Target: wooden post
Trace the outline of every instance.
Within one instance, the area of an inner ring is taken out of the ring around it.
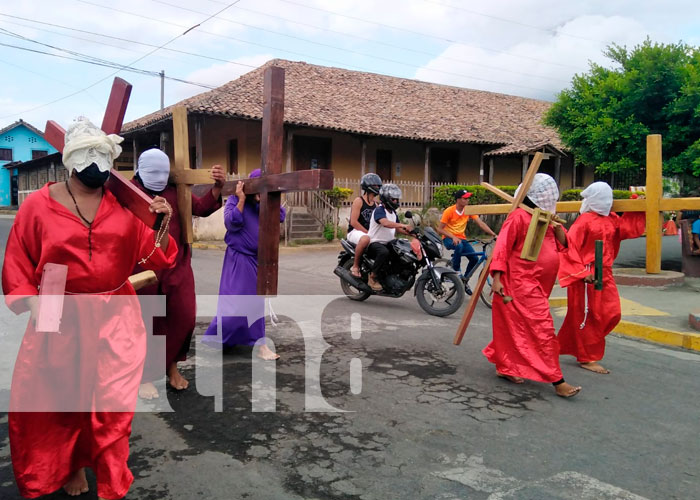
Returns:
[[[159,148],[164,152],[167,154],[168,150],[168,147],[169,137],[167,132],[164,131],[159,134]]]
[[[292,166],[293,144],[293,131],[288,129],[287,133],[286,154],[286,166],[285,171],[288,173],[292,172]]]
[[[430,146],[426,144],[425,147],[424,173],[423,203],[423,207],[427,206],[430,200]]]
[[[183,106],[179,106],[174,108],[172,112],[173,124],[173,144],[174,160],[171,169],[171,174],[183,173],[190,170],[189,143],[187,109]],[[191,219],[192,215],[192,200],[190,186],[184,183],[177,182],[177,197],[183,241],[189,244],[193,242],[193,231]]]
[[[195,121],[195,166],[194,168],[198,169],[202,169],[202,157],[203,153],[202,138],[202,119],[200,116],[196,116]]]
[[[285,76],[283,68],[273,67],[266,68],[264,76],[262,140],[261,150],[262,176],[281,173],[282,155],[284,135],[284,94]],[[266,295],[276,293],[277,288],[279,243],[280,206],[281,192],[261,192],[260,209],[260,221],[258,253],[258,295]]]
[[[661,262],[662,228],[660,208],[661,199],[663,195],[662,176],[662,142],[661,135],[656,134],[647,136],[647,164],[645,193],[646,197],[646,271],[650,274],[656,274],[660,273]]]
[[[480,148],[479,172],[479,181],[480,183],[484,181],[484,152],[483,148]]]
[[[138,149],[137,140],[134,138],[132,141],[133,162],[133,171],[136,172],[138,165]]]
[[[494,158],[490,156],[489,161],[489,173],[488,180],[489,184],[493,184],[494,182],[494,167],[495,167],[494,163]]]
[[[561,157],[556,155],[555,160],[555,168],[554,177],[558,187],[560,186],[561,176]]]
[[[363,137],[361,140],[361,176],[364,176],[366,172],[366,152],[367,146],[366,139]]]
[[[529,161],[529,156],[530,155],[526,154],[522,156],[522,166],[521,181],[524,179],[528,169]]]

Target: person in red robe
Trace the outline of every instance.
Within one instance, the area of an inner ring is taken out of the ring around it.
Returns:
[[[164,232],[155,233],[120,204],[110,191],[103,189],[113,161],[119,154],[121,137],[106,134],[82,117],[67,130],[63,161],[71,175],[66,182],[50,183],[26,198],[18,212],[8,238],[2,272],[2,285],[8,307],[17,314],[31,310],[30,320],[24,334],[13,373],[10,398],[9,431],[12,463],[16,481],[22,497],[33,498],[52,493],[62,487],[71,497],[88,491],[84,467],[91,467],[97,476],[97,494],[100,499],[120,499],[127,493],[133,477],[127,466],[129,437],[145,353],[146,333],[134,290],[128,280],[135,262],[141,259],[148,268],[166,268],[174,263],[178,244]],[[68,266],[64,301],[59,332],[37,332],[35,322],[39,301],[38,294],[44,266],[50,263]],[[154,212],[166,214],[163,223],[167,222],[171,210],[164,198],[155,198],[149,208]]]
[[[612,270],[613,262],[618,254],[621,240],[640,237],[645,232],[645,212],[625,212],[622,217],[610,212],[613,201],[612,187],[603,182],[595,182],[581,192],[583,200],[579,216],[568,232],[569,247],[560,254],[559,285],[567,288],[567,315],[558,334],[561,354],[574,355],[582,368],[605,375],[610,372],[598,362],[603,358],[605,350],[605,338],[619,322],[621,317],[620,301]],[[603,290],[595,290],[594,279],[595,240],[603,241]]]
[[[559,363],[559,347],[549,306],[549,297],[555,282],[559,263],[558,252],[566,246],[566,234],[562,226],[548,228],[538,257],[534,262],[520,258],[525,239],[532,216],[520,207],[508,216],[502,227],[495,245],[490,270],[494,280],[492,286],[493,294],[492,319],[493,339],[483,351],[488,360],[496,365],[497,375],[519,385],[526,379],[553,384],[557,395],[570,398],[580,392],[581,388],[565,382]],[[524,201],[525,205],[554,213],[559,195],[557,184],[550,175],[537,173]],[[505,297],[513,297],[509,302]]]
[[[163,364],[163,351],[155,347],[154,339],[149,334],[149,348],[138,396],[148,400],[160,397],[153,381],[161,379],[166,372],[170,386],[177,390],[185,390],[189,384],[179,371],[177,363],[186,359],[196,321],[195,283],[191,263],[192,252],[189,243],[183,240],[178,207],[176,186],[168,183],[170,171],[170,162],[168,156],[161,150],[155,148],[144,151],[139,157],[136,174],[132,182],[151,196],[161,196],[166,199],[172,208],[173,212],[169,228],[170,235],[178,242],[178,252],[175,267],[156,271],[157,284],[141,288],[137,293],[143,296],[165,295],[166,301],[166,316],[146,315],[145,319],[153,318],[153,335],[164,335],[166,339],[165,346],[165,364]],[[222,207],[221,190],[225,181],[225,174],[221,165],[214,165],[211,170],[211,176],[215,183],[211,190],[202,197],[192,196],[192,215],[205,217]],[[134,274],[144,270],[137,264]]]
[[[677,236],[678,234],[678,227],[675,221],[676,217],[675,212],[673,212],[670,219],[664,223],[662,230],[664,236],[672,236],[670,235]]]

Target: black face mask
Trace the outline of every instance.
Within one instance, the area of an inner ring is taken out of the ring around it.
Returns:
[[[95,189],[103,186],[109,177],[109,171],[101,172],[96,164],[93,163],[81,171],[74,171],[74,174],[86,187]]]

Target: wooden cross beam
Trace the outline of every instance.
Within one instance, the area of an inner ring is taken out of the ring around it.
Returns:
[[[120,203],[148,226],[154,229],[159,229],[164,214],[153,214],[149,209],[152,199],[123,177],[117,170],[113,168],[105,187],[111,191]],[[116,134],[120,132],[131,91],[132,85],[120,78],[115,78],[113,84],[101,128],[107,134]],[[45,132],[45,139],[61,153],[65,145],[65,130],[55,121],[49,120],[46,125]]]
[[[490,265],[493,254],[490,254],[480,275],[476,286],[472,293],[468,304],[454,338],[453,343],[458,346],[463,338],[473,315],[482,290],[485,284],[490,271]],[[509,207],[506,205],[507,211],[503,213],[509,213],[514,211],[521,206],[528,192],[541,163],[543,159],[543,153],[536,153],[524,178],[520,189]],[[469,208],[468,204],[465,209]]]
[[[329,170],[304,170],[282,174],[282,156],[284,140],[284,69],[272,66],[266,69],[264,75],[261,158],[261,176],[257,178],[240,179],[226,182],[222,189],[222,195],[234,195],[237,182],[243,181],[245,194],[260,194],[260,205],[258,255],[258,271],[257,294],[262,295],[276,295],[278,280],[279,232],[279,221],[281,194],[285,192],[332,189],[333,185],[333,172]],[[178,186],[178,206],[183,222],[183,228],[188,227],[191,233],[191,202],[181,206],[180,186],[184,185],[183,191],[187,190],[187,200],[192,200],[189,194],[192,190],[197,194],[203,191],[202,187],[196,186],[190,189],[189,184],[210,183],[209,170],[191,170],[187,168],[189,161],[189,148],[187,140],[187,115],[184,109],[173,113],[173,137],[175,152],[175,170],[170,174]]]
[[[691,210],[700,210],[700,197],[692,198],[663,198],[662,167],[662,139],[660,135],[648,135],[647,140],[646,181],[646,199],[638,199],[614,200],[611,211],[616,212],[646,212],[646,273],[651,274],[658,274],[661,270],[662,226],[662,212],[668,211]],[[473,215],[504,214],[510,212],[510,206],[505,204],[494,204],[492,205],[469,205],[465,207],[465,214]],[[556,213],[572,213],[579,212],[582,202],[574,201],[557,203]]]

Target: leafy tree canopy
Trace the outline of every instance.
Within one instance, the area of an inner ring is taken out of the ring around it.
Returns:
[[[674,44],[656,44],[648,40],[630,50],[625,47],[613,44],[607,48],[605,55],[615,63],[612,69],[592,63],[588,73],[574,76],[571,88],[562,91],[545,117],[545,123],[557,129],[563,141],[581,163],[595,166],[598,172],[622,172],[645,165],[646,134],[659,134],[663,136],[664,171],[665,175],[700,176],[700,50],[681,42]]]

